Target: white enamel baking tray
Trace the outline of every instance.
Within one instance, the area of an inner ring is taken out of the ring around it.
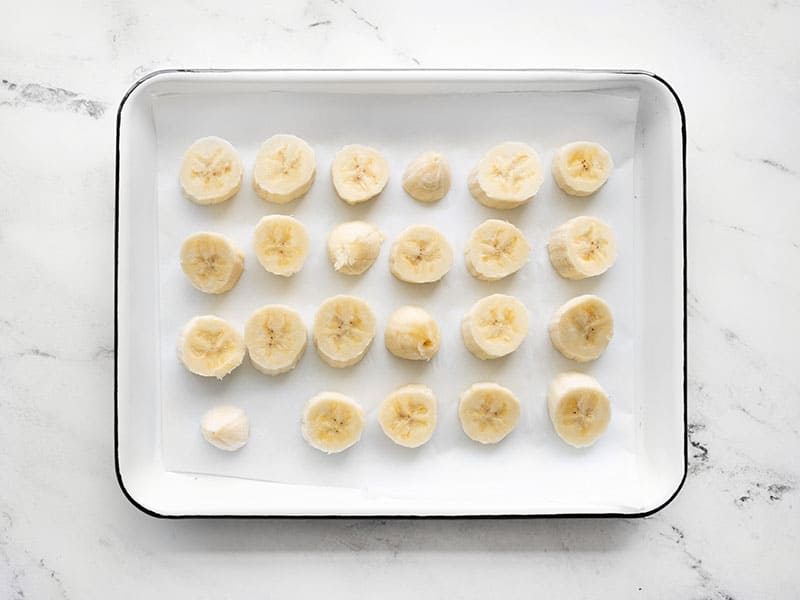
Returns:
[[[679,99],[666,82],[651,73],[624,71],[495,70],[247,71],[237,70],[179,70],[154,72],[136,83],[120,102],[117,124],[116,347],[115,423],[117,476],[123,492],[140,510],[162,517],[312,516],[453,517],[494,516],[644,516],[663,508],[678,492],[686,475],[685,186],[685,121]],[[176,361],[174,346],[179,326],[195,314],[215,313],[242,326],[250,311],[272,301],[297,307],[309,326],[320,300],[337,292],[366,297],[378,315],[378,335],[365,361],[350,369],[334,370],[320,361],[312,345],[295,371],[272,379],[259,373],[247,362],[220,383],[188,374]],[[566,197],[549,177],[531,204],[508,212],[485,208],[469,197],[465,176],[486,148],[510,138],[531,143],[547,165],[558,145],[577,139],[598,140],[611,150],[616,169],[607,185],[593,198]],[[550,377],[563,370],[579,370],[595,375],[612,396],[612,426],[595,446],[580,451],[566,446],[554,434],[546,414],[545,395]],[[249,184],[253,157],[262,139],[281,131],[302,136],[317,150],[318,177],[308,196],[283,207],[259,201]],[[176,173],[184,147],[205,134],[226,137],[240,150],[247,173],[241,192],[231,201],[216,207],[197,207],[180,196]],[[563,281],[550,267],[546,253],[547,232],[577,214],[591,214],[611,222],[621,245],[618,264],[603,276],[579,282]],[[479,362],[460,343],[458,321],[475,299],[497,291],[520,296],[531,313],[531,332],[522,347],[507,359]],[[582,292],[606,297],[615,313],[616,336],[601,359],[579,366],[555,353],[547,339],[546,324],[556,306]],[[177,267],[179,242],[192,231],[211,229],[233,237],[246,251],[246,271],[235,289],[222,297],[209,297],[193,290]],[[326,456],[306,446],[299,433],[300,408],[309,396],[328,388],[350,394],[365,406],[369,422],[362,441],[341,455]],[[460,257],[469,230],[488,217],[510,219],[526,233],[533,247],[530,263],[514,276],[493,284],[469,277]],[[455,416],[458,392],[478,380],[495,380],[517,392],[524,411],[517,429],[497,447],[482,447],[463,436]],[[395,281],[388,272],[388,247],[394,234],[418,221],[434,224],[448,236],[458,257],[451,272],[438,284],[415,286]],[[439,425],[431,443],[416,451],[393,447],[375,421],[378,402],[395,386],[414,381],[431,384],[439,399]],[[251,231],[260,216],[271,213],[294,214],[308,226],[313,248],[304,270],[289,281],[264,273],[251,252]],[[348,207],[335,196],[329,178],[330,159],[346,143],[366,143],[382,149],[393,173],[385,193],[365,206]],[[390,356],[383,346],[382,327],[391,311],[404,303],[422,304],[436,316],[443,331],[443,349],[429,365],[413,365]],[[333,274],[325,258],[324,236],[336,223],[354,219],[374,221],[389,237],[375,266],[361,279]],[[425,149],[438,149],[450,158],[454,179],[450,194],[436,205],[420,205],[403,193],[399,176],[408,160]],[[222,453],[204,443],[198,429],[200,414],[222,401],[243,406],[251,416],[252,441],[239,453]]]

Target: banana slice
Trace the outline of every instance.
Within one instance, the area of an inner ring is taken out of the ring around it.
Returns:
[[[441,199],[448,193],[451,183],[451,172],[449,164],[444,156],[436,152],[425,152],[414,159],[406,168],[402,177],[402,184],[405,191],[413,198],[422,202],[435,202]]]
[[[385,344],[388,350],[397,357],[412,360],[422,360],[429,361],[440,348],[440,332],[436,322],[430,314],[421,308],[414,306],[403,306],[395,311],[388,320],[385,331]]]
[[[586,216],[580,216],[569,220],[552,231],[548,244],[548,251],[552,265],[561,276],[568,279],[577,280],[602,274],[613,265],[617,257],[616,240],[613,232],[607,224],[597,218]]]
[[[305,228],[300,221],[292,217],[283,215],[269,215],[262,218],[255,228],[254,243],[255,254],[263,268],[269,272],[277,275],[289,277],[301,270],[309,251],[309,238]]]
[[[585,362],[597,359],[607,347],[613,335],[613,318],[609,306],[600,298],[594,295],[582,295],[569,300],[556,311],[550,323],[549,330],[551,340],[555,348],[563,355],[578,362]]]
[[[255,158],[253,183],[255,191],[264,200],[278,204],[284,204],[302,196],[308,192],[314,180],[316,171],[315,152],[302,138],[287,134],[278,134],[267,139],[261,146]]]
[[[597,381],[591,376],[576,372],[559,373],[549,385],[547,399],[548,412],[556,432],[563,441],[575,447],[584,447],[592,445],[606,430],[610,421],[610,402],[607,394]]]
[[[198,139],[185,151],[179,177],[182,192],[191,200],[200,205],[209,205],[223,202],[234,196],[240,190],[243,172],[241,159],[233,146],[224,139],[212,136]]]
[[[342,394],[331,392],[323,392],[309,400],[303,411],[301,430],[304,438],[311,446],[329,454],[343,451],[359,441],[364,427],[365,422],[363,409],[352,399]]]
[[[519,419],[521,407],[520,402],[511,390],[491,382],[481,382],[473,385],[461,394],[458,409],[459,418],[465,434],[473,440],[485,444],[491,444],[499,442],[507,436],[515,427]]]
[[[499,294],[495,294],[483,298],[475,303],[462,321],[461,333],[466,347],[473,355],[482,360],[498,358],[510,354],[518,348],[527,334],[529,321],[528,312],[523,303],[513,296]]]
[[[452,265],[453,259],[452,249],[446,239],[439,231],[432,227],[424,225],[414,225],[401,232],[392,245],[389,258],[391,273],[400,280],[412,283],[425,283],[438,281],[448,272]]]
[[[379,414],[379,422],[382,429],[387,436],[398,445],[410,448],[416,448],[426,443],[432,436],[437,423],[437,403],[433,392],[429,387],[419,384],[410,384],[401,387],[392,392],[381,404]]]
[[[304,353],[307,343],[307,331],[300,314],[285,305],[267,305],[254,311],[245,326],[244,339],[251,361],[257,370],[268,375],[276,375],[290,371],[294,368]]]
[[[212,315],[194,317],[183,327],[180,333],[177,350],[179,359],[190,372],[203,376],[221,379],[240,365],[244,357],[245,351],[245,345],[241,335],[232,325],[223,319]]]
[[[528,145],[520,142],[505,142],[490,149],[468,176],[469,189],[474,198],[487,207],[502,209],[510,209],[528,202],[538,191],[543,181],[543,172],[540,158],[534,149]]]
[[[488,281],[496,281],[516,272],[526,263],[530,250],[530,245],[522,232],[509,222],[495,219],[489,219],[480,224],[470,235],[465,254],[467,270],[476,278]]]
[[[365,356],[375,334],[376,322],[374,314],[368,304],[363,300],[354,296],[338,295],[324,301],[316,312],[313,333],[313,338],[321,358],[330,366],[342,368],[356,364]]]
[[[384,236],[374,225],[361,221],[353,221],[341,224],[332,230],[328,238],[327,245],[328,257],[334,269],[338,272],[349,275],[358,275],[363,273],[373,265],[379,255]]]
[[[249,420],[245,411],[241,408],[229,405],[219,405],[206,412],[201,420],[201,432],[205,440],[219,449],[227,451],[236,451],[245,445],[249,438]]]
[[[557,150],[553,158],[552,171],[555,181],[562,190],[570,195],[582,197],[592,194],[605,184],[609,177],[613,168],[613,163],[610,155],[606,149],[598,143],[579,141],[564,145]]]
[[[244,267],[244,256],[242,251],[234,242],[219,234],[203,232],[190,235],[183,243],[181,248],[180,259],[182,269],[193,286],[204,293],[215,294],[220,294],[230,290],[237,284]]]
[[[384,157],[375,149],[367,146],[357,145],[349,145],[344,147],[335,155],[331,169],[333,182],[336,192],[342,200],[351,205],[358,204],[369,200],[380,194],[388,182],[389,172],[388,164]]]

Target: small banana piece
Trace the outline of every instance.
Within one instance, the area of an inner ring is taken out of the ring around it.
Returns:
[[[292,370],[300,360],[307,346],[307,331],[300,314],[285,305],[268,305],[255,310],[245,325],[244,339],[251,361],[256,369],[267,375],[277,375]]]
[[[227,451],[236,451],[245,445],[249,438],[249,420],[245,411],[241,408],[229,405],[221,405],[213,408],[205,413],[201,420],[201,432],[204,439],[217,448]]]
[[[335,155],[331,169],[333,182],[336,192],[343,201],[351,205],[357,204],[370,200],[382,192],[388,181],[389,170],[387,161],[376,149],[361,145],[346,145]]]
[[[610,420],[611,413],[608,395],[596,380],[588,375],[576,372],[559,373],[549,385],[547,397],[548,412],[556,432],[563,441],[575,447],[584,447],[592,445],[606,430]]]
[[[315,178],[316,168],[315,153],[308,143],[296,136],[287,134],[277,134],[264,141],[255,158],[253,182],[254,188],[258,195],[266,201],[278,204],[285,204],[302,196],[308,192]]]
[[[553,157],[552,168],[553,177],[560,188],[568,194],[581,197],[591,195],[606,183],[613,168],[613,163],[610,155],[604,147],[597,143],[581,141],[566,144],[558,149]]]
[[[602,274],[613,265],[617,257],[616,239],[609,225],[597,218],[586,216],[580,216],[569,220],[552,231],[548,243],[548,250],[551,263],[561,276],[573,280],[577,280]]]
[[[198,139],[185,151],[179,177],[181,188],[186,197],[199,205],[209,205],[223,202],[234,196],[240,190],[243,173],[242,162],[235,148],[227,141],[221,138],[212,136]]]
[[[564,356],[578,362],[585,362],[597,359],[607,347],[613,335],[613,317],[610,309],[604,300],[594,295],[582,295],[569,300],[556,311],[550,323],[549,329],[550,337],[554,347]]]
[[[352,399],[342,394],[334,392],[322,392],[308,401],[303,412],[301,430],[304,439],[313,447],[329,454],[343,451],[359,441],[365,424],[364,412],[360,405]]]
[[[465,434],[473,440],[483,444],[491,444],[499,442],[507,436],[515,428],[520,416],[521,406],[519,401],[511,390],[492,382],[481,382],[473,385],[461,394],[458,409],[459,418]]]
[[[230,290],[237,284],[244,267],[244,256],[242,251],[234,242],[219,234],[204,232],[199,232],[188,237],[182,244],[180,255],[180,261],[182,269],[193,286],[204,293],[215,294],[220,294]]]
[[[412,283],[425,283],[438,281],[448,272],[452,265],[453,259],[452,248],[444,236],[435,228],[425,225],[412,225],[399,234],[391,247],[389,260],[391,273],[400,280]]]
[[[474,304],[462,321],[461,331],[463,340],[468,350],[478,358],[483,360],[497,358],[510,354],[518,348],[527,334],[529,322],[528,312],[523,303],[513,296],[498,294],[494,294],[481,299]]]
[[[451,183],[451,172],[449,164],[444,156],[436,152],[424,152],[413,160],[406,168],[402,177],[402,184],[405,191],[413,198],[421,202],[435,202],[441,199],[448,193]]]
[[[526,263],[530,250],[530,245],[522,232],[517,227],[506,221],[495,219],[488,219],[471,232],[465,255],[467,269],[476,278],[488,281],[496,281],[516,272]]]
[[[178,343],[178,357],[189,371],[198,375],[221,379],[240,365],[244,357],[245,351],[244,340],[237,330],[224,319],[211,315],[193,317],[181,330]]]
[[[487,207],[501,209],[511,209],[526,203],[537,193],[543,181],[543,171],[539,156],[531,146],[520,142],[505,142],[494,147],[487,152],[468,176],[468,184],[470,192],[476,200]]]
[[[334,269],[338,272],[349,275],[359,275],[368,270],[374,263],[379,255],[384,236],[374,225],[361,221],[353,221],[340,224],[332,230],[328,238],[327,245],[328,257]]]
[[[439,351],[441,338],[439,329],[435,320],[428,312],[419,307],[413,306],[403,306],[395,311],[390,317],[387,323],[384,336],[386,348],[397,357],[412,360],[422,360],[429,361]]]
[[[396,444],[409,448],[416,448],[426,443],[432,436],[437,423],[437,403],[433,392],[429,387],[419,384],[409,384],[395,390],[385,398],[381,405],[378,418],[381,427],[385,434]]]
[[[289,277],[301,270],[309,251],[309,238],[306,230],[302,223],[293,217],[282,215],[269,215],[262,218],[255,228],[254,243],[255,254],[263,268],[269,272],[277,275]]]
[[[332,367],[343,368],[356,364],[365,356],[375,335],[376,321],[374,314],[367,302],[354,296],[339,295],[326,299],[316,312],[313,330],[313,337],[319,354],[324,361]]]

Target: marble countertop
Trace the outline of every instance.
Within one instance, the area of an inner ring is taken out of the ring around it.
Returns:
[[[537,7],[527,2],[409,1],[399,4],[349,0],[225,4],[198,0],[128,3],[100,0],[66,4],[47,0],[6,7],[0,45],[0,253],[4,257],[0,293],[0,598],[137,598],[156,588],[159,596],[191,599],[324,594],[337,599],[364,592],[385,597],[529,597],[540,589],[557,598],[790,598],[798,595],[800,534],[800,370],[798,366],[800,244],[798,191],[800,140],[800,6],[787,0],[726,4],[639,1],[599,3],[565,1]],[[666,77],[684,101],[688,124],[689,375],[690,468],[684,489],[670,506],[650,518],[626,520],[314,521],[155,520],[131,506],[116,485],[113,462],[113,259],[115,111],[123,92],[143,74],[163,67],[526,67],[641,68]]]

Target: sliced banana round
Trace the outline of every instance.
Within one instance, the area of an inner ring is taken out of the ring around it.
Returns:
[[[384,335],[386,348],[397,357],[412,360],[422,360],[429,361],[438,351],[440,347],[441,337],[438,326],[434,318],[425,310],[416,306],[403,306],[395,311],[388,319]]]
[[[308,401],[303,412],[301,430],[304,439],[313,447],[329,454],[343,451],[359,441],[365,425],[364,411],[356,401],[342,394],[334,392],[322,392]]]
[[[437,402],[433,392],[429,387],[421,384],[408,384],[395,390],[385,398],[381,405],[378,418],[381,428],[387,436],[398,445],[410,448],[416,448],[426,443],[432,436],[437,423]]]
[[[381,245],[384,239],[384,234],[373,225],[362,221],[353,221],[340,224],[332,230],[328,238],[327,245],[328,257],[334,269],[338,272],[349,275],[359,275],[368,270],[374,263],[380,253]]]
[[[356,364],[365,356],[375,335],[376,321],[374,313],[365,300],[353,296],[337,295],[326,300],[322,303],[316,313],[313,330],[313,338],[320,356],[328,364],[333,367],[342,368]]]
[[[244,340],[252,363],[257,370],[268,375],[277,375],[292,370],[300,360],[307,346],[307,330],[298,312],[286,306],[280,305],[267,305],[254,311],[245,325]]]
[[[473,385],[461,394],[458,409],[459,418],[465,434],[473,440],[485,444],[491,444],[499,442],[507,436],[515,427],[519,419],[521,410],[521,404],[511,390],[492,382],[480,382]]]
[[[201,433],[205,440],[219,449],[227,451],[236,451],[243,447],[249,439],[249,419],[245,411],[239,407],[228,405],[221,405],[210,409],[203,416],[201,420]]]
[[[263,217],[256,226],[254,237],[254,248],[256,256],[264,269],[271,273],[282,276],[290,276],[301,270],[309,251],[309,238],[306,230],[302,223],[293,217],[282,215],[269,215]]]
[[[549,326],[550,337],[554,347],[564,356],[578,362],[585,362],[597,359],[605,350],[613,335],[613,318],[610,308],[604,300],[594,295],[582,295],[569,300],[555,312]]]
[[[219,317],[211,315],[193,317],[182,329],[180,333],[177,347],[178,357],[189,371],[198,375],[221,379],[240,365],[244,357],[245,351],[245,345],[242,336],[230,323]]]
[[[181,188],[186,197],[199,205],[209,205],[223,202],[234,196],[240,190],[243,173],[242,162],[235,148],[227,141],[218,137],[211,136],[198,139],[185,151],[179,177]]]
[[[415,158],[406,168],[402,177],[402,184],[405,191],[413,198],[421,202],[435,202],[441,199],[448,193],[451,183],[451,171],[447,159],[438,152],[424,152]]]
[[[528,202],[538,191],[543,181],[543,172],[540,159],[536,151],[529,145],[519,142],[505,142],[494,147],[487,152],[468,176],[469,189],[474,198],[487,207],[502,209],[511,209]]]
[[[593,142],[579,141],[566,144],[558,149],[554,156],[552,164],[552,171],[555,181],[562,190],[571,195],[581,197],[591,195],[604,185],[608,179],[613,168],[613,163],[609,152],[601,145]]]
[[[548,412],[556,432],[563,441],[575,447],[584,447],[592,445],[606,430],[610,421],[611,412],[609,397],[594,377],[578,372],[559,373],[549,385],[547,397]]]
[[[315,178],[316,168],[315,153],[308,143],[296,136],[287,134],[277,134],[264,141],[256,155],[253,174],[254,189],[263,200],[278,204],[285,204],[302,196],[308,192]]]
[[[478,279],[489,281],[496,281],[516,272],[527,262],[530,250],[530,245],[522,232],[512,224],[506,221],[495,219],[489,219],[480,224],[470,235],[465,253],[466,265],[469,272]]]
[[[498,358],[510,354],[518,348],[527,334],[529,322],[528,312],[524,304],[512,295],[494,294],[478,300],[471,308],[462,321],[461,333],[466,347],[474,355],[481,360]]]
[[[426,283],[438,281],[448,272],[452,265],[453,259],[452,248],[444,236],[433,227],[425,225],[412,225],[399,234],[391,247],[389,260],[391,273],[400,280],[412,283]]]
[[[548,250],[551,263],[560,275],[568,279],[577,280],[600,275],[609,269],[614,263],[617,257],[616,239],[609,225],[597,218],[586,216],[580,216],[569,220],[552,231],[548,243]]]
[[[351,205],[357,204],[370,200],[382,192],[388,181],[389,171],[387,160],[376,149],[361,145],[346,145],[335,155],[331,169],[333,182],[336,192],[342,200]]]
[[[181,268],[193,286],[204,293],[215,294],[220,294],[228,291],[236,285],[244,268],[244,256],[242,250],[233,241],[219,234],[206,232],[200,232],[191,235],[184,241],[181,248],[180,257]]]

